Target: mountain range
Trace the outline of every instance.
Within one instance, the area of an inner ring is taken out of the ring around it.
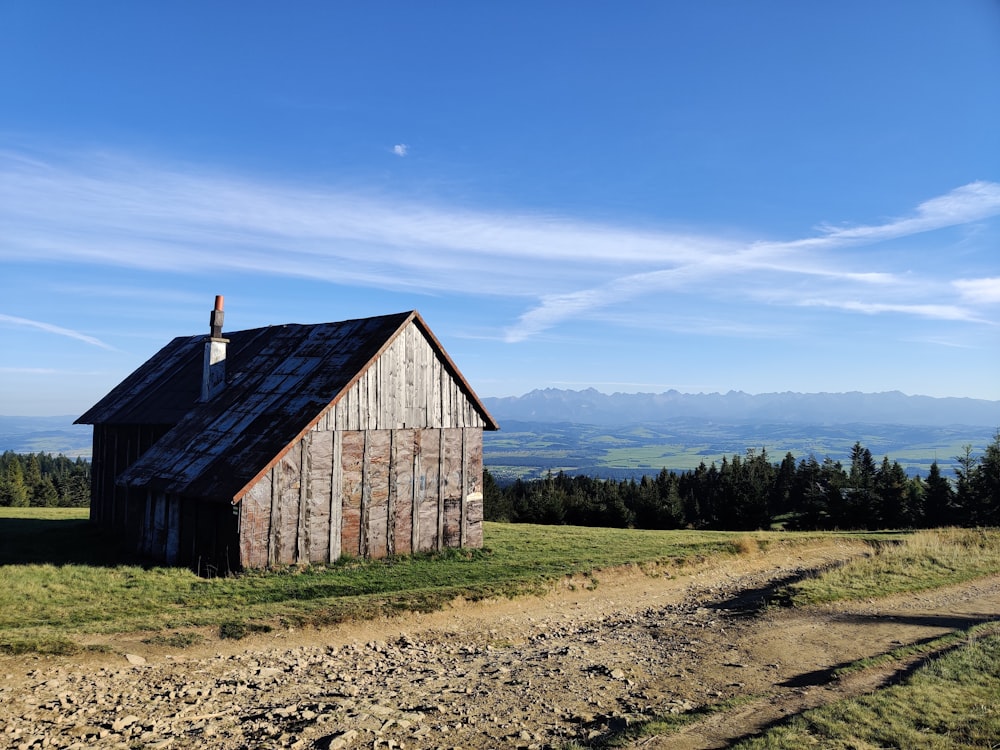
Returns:
[[[838,393],[799,393],[791,392],[756,394],[734,391],[725,393],[687,394],[672,390],[661,393],[602,393],[592,388],[578,391],[548,388],[532,391],[522,396],[483,398],[484,403],[503,428],[504,420],[617,426],[635,423],[667,423],[676,419],[698,419],[714,423],[744,424],[748,423],[832,425],[843,424],[878,424],[936,426],[961,425],[1000,428],[1000,401],[953,397],[943,398],[904,394],[898,391],[875,393],[848,392]]]

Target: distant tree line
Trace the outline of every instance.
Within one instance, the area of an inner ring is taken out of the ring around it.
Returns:
[[[61,455],[55,456],[45,453],[19,454],[6,450],[0,457],[0,506],[25,507],[29,506],[68,507],[87,507],[90,502],[90,487],[91,463],[81,458],[71,459]]]
[[[484,514],[486,519],[515,522],[660,529],[696,528],[728,530],[766,529],[778,522],[791,529],[862,529],[1000,525],[1000,431],[981,455],[975,456],[970,445],[956,459],[955,478],[944,477],[934,461],[926,478],[909,477],[899,463],[886,457],[879,463],[859,441],[852,449],[849,466],[827,458],[820,461],[813,456],[797,461],[790,452],[779,462],[773,462],[764,450],[748,449],[745,454],[683,472],[661,470],[657,476],[626,480],[600,479],[559,473],[540,479],[499,484],[487,471],[484,478]]]

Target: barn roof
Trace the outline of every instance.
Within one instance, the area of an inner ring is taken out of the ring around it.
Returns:
[[[205,334],[175,338],[78,419],[75,423],[129,425],[174,425],[148,452],[119,477],[118,481],[159,491],[197,497],[236,499],[252,480],[279,459],[361,375],[411,322],[420,328],[455,381],[484,420],[487,430],[498,426],[416,311],[316,325],[291,324],[225,333],[228,342],[226,388],[207,401],[200,402]]]

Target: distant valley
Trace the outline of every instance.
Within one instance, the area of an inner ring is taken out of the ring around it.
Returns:
[[[92,427],[88,425],[74,425],[73,422],[78,415],[63,415],[42,417],[24,416],[0,416],[0,451],[11,451],[22,454],[43,452],[57,455],[61,454],[71,458],[83,457],[89,459],[92,451]]]
[[[498,479],[533,478],[557,471],[603,477],[626,478],[657,473],[660,469],[685,470],[745,453],[747,449],[764,450],[777,462],[789,451],[799,460],[812,456],[847,462],[853,444],[859,441],[877,457],[899,461],[908,474],[924,476],[935,459],[945,474],[951,476],[955,457],[969,444],[977,454],[991,441],[1000,425],[1000,401],[910,396],[897,392],[870,394],[859,393],[685,394],[674,391],[658,394],[604,394],[592,389],[581,391],[546,389],[515,397],[482,399],[501,426],[501,432],[485,434],[485,463]]]
[[[684,394],[674,391],[657,394],[603,394],[595,390],[536,390],[520,397],[486,398],[482,401],[501,425],[501,432],[485,434],[485,464],[499,479],[543,477],[548,471],[621,478],[655,473],[662,469],[694,469],[702,460],[708,465],[749,449],[764,450],[777,462],[789,451],[798,459],[814,457],[845,461],[858,440],[876,456],[898,460],[908,473],[924,475],[934,459],[949,477],[956,456],[969,444],[978,455],[1000,428],[1000,401],[909,396],[897,392],[869,393]],[[0,417],[0,449],[23,453],[37,452],[90,457],[91,427],[72,424],[75,415],[43,417]]]

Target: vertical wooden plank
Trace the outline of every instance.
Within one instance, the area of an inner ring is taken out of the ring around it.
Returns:
[[[365,402],[363,407],[362,422],[362,429],[367,430],[375,429],[374,419],[376,410],[376,406],[374,402],[374,397],[377,390],[377,383],[376,376],[378,364],[378,360],[375,361],[374,366],[365,371],[363,378],[365,382]]]
[[[464,430],[468,456],[468,465],[466,469],[465,484],[466,523],[467,527],[465,545],[472,548],[481,548],[483,543],[483,432],[479,428]]]
[[[343,400],[343,407],[344,413],[343,418],[339,426],[340,430],[351,430],[357,428],[351,422],[351,416],[353,409],[352,405],[355,395],[357,384],[355,384],[346,393]]]
[[[298,507],[297,521],[295,562],[306,562],[310,561],[309,506],[310,490],[309,486],[310,474],[310,453],[313,441],[313,434],[311,431],[305,434],[300,442],[300,457],[298,470],[299,482],[297,503]]]
[[[468,538],[468,529],[467,506],[466,499],[468,494],[467,490],[468,482],[469,456],[466,435],[467,430],[461,429],[461,452],[460,483],[462,487],[462,491],[460,501],[460,517],[459,546],[463,547],[467,546]]]
[[[433,428],[440,428],[444,427],[442,412],[441,373],[440,362],[431,354],[430,369],[432,380],[431,386],[432,390],[431,403],[432,412],[429,418],[429,426]]]
[[[411,483],[411,496],[412,500],[411,513],[411,542],[410,547],[412,553],[421,550],[421,536],[420,509],[422,501],[422,485],[419,485],[421,474],[420,442],[419,441],[420,431],[414,431]]]
[[[173,495],[167,495],[165,498],[167,505],[166,521],[167,521],[165,548],[165,561],[167,565],[176,565],[179,556],[180,534],[180,501],[178,497]]]
[[[438,463],[437,504],[437,512],[436,523],[437,527],[436,538],[436,550],[442,550],[444,542],[445,516],[445,495],[447,480],[447,476],[444,463],[446,458],[445,441],[445,431],[442,429],[437,431],[439,438]]]
[[[448,428],[452,427],[451,381],[451,380],[443,366],[439,366],[439,373],[441,388],[441,417],[440,426],[444,428]]]
[[[341,529],[341,554],[352,556],[361,555],[361,518],[364,442],[364,431],[352,430],[341,433],[342,443],[342,486],[343,490]]]
[[[271,527],[271,493],[273,478],[273,470],[253,485],[240,501],[240,556],[244,567],[254,569],[267,567],[269,560],[268,552]]]
[[[281,510],[280,503],[281,491],[281,474],[275,466],[269,472],[271,481],[269,530],[268,543],[268,566],[273,567],[278,565],[280,554],[280,532]]]
[[[419,382],[415,395],[419,403],[419,421],[417,426],[421,429],[433,428],[432,409],[433,399],[432,392],[433,388],[432,381],[431,365],[428,355],[428,349],[421,335],[419,343],[418,352],[419,370],[418,368]]]
[[[398,430],[390,430],[389,435],[389,449],[387,495],[387,522],[386,553],[388,557],[396,554],[396,536],[397,514],[396,502],[398,494],[397,489],[397,479],[396,475],[398,458]]]
[[[345,394],[341,402],[338,406],[343,413],[338,420],[338,430],[346,430],[351,429],[349,416],[352,394],[356,386],[352,386]]]
[[[400,426],[396,422],[396,365],[398,357],[398,337],[383,355],[383,376],[381,400],[381,411],[379,425],[380,429],[394,429]]]
[[[368,413],[368,430],[375,430],[380,428],[378,419],[381,409],[380,402],[381,390],[381,381],[383,360],[380,356],[373,364],[370,380],[370,397]]]
[[[364,495],[366,528],[366,545],[365,556],[373,559],[386,557],[388,550],[389,462],[392,432],[388,430],[372,430],[367,432],[365,459],[365,491]]]
[[[404,428],[406,424],[406,338],[404,334],[396,340],[392,389],[394,404],[393,426],[398,429]]]
[[[338,430],[332,433],[332,443],[331,470],[329,499],[330,507],[329,548],[329,562],[334,562],[339,559],[342,553],[342,536],[343,484],[342,459],[342,431]]]
[[[391,347],[377,360],[379,381],[377,394],[378,398],[378,413],[375,425],[375,429],[389,429],[393,426],[391,422],[393,402],[392,385],[392,349]]]
[[[413,341],[415,326],[411,325],[404,330],[405,348],[401,365],[403,369],[403,380],[401,385],[405,406],[405,412],[402,427],[407,428],[417,427],[415,416],[415,356]]]
[[[440,445],[439,430],[420,430],[415,434],[420,445],[414,449],[419,451],[419,465],[415,475],[416,488],[415,493],[419,498],[417,517],[419,528],[419,540],[416,551],[426,552],[438,549],[438,532],[439,484],[438,480]]]
[[[414,431],[410,429],[397,430],[393,437],[390,485],[391,518],[390,522],[391,554],[410,554],[416,547],[413,541],[414,529],[414,484],[413,480],[414,458]]]
[[[89,512],[89,517],[92,523],[102,525],[102,514],[103,502],[102,483],[101,479],[104,471],[103,450],[102,437],[104,429],[104,425],[94,425],[92,439],[91,480],[91,500]]]
[[[330,537],[331,509],[330,502],[333,444],[333,433],[329,431],[320,431],[313,434],[309,451],[308,492],[306,503],[308,509],[307,530],[309,541],[309,550],[306,559],[312,563],[321,563],[328,562],[330,558]]]
[[[442,481],[441,504],[441,547],[458,547],[461,543],[461,512],[464,493],[461,474],[462,460],[462,438],[460,429],[442,430],[441,468]]]
[[[299,527],[299,496],[301,485],[300,465],[301,461],[301,444],[295,444],[274,468],[279,478],[278,506],[279,504],[277,564],[282,565],[289,565],[297,562],[298,531]]]
[[[371,430],[363,430],[361,478],[360,518],[359,541],[359,555],[364,558],[369,557],[370,524],[370,495],[369,470],[370,440]]]
[[[166,503],[164,493],[157,492],[153,494],[153,521],[154,525],[153,544],[150,554],[153,559],[159,561],[163,561],[165,557],[166,537]]]

